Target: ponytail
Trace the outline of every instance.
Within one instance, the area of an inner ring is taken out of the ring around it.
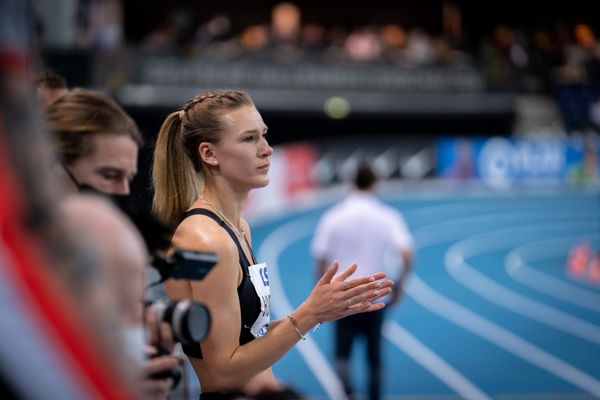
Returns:
[[[196,171],[182,144],[181,134],[182,112],[178,111],[170,114],[161,126],[156,143],[153,162],[152,177],[154,190],[152,210],[159,220],[171,227],[175,225],[183,212],[187,210],[199,195],[203,189],[202,173]]]

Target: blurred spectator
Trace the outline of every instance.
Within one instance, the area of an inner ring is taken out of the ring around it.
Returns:
[[[436,57],[436,64],[443,65],[467,65],[469,61],[468,56],[463,52],[456,49],[452,47],[448,41],[444,38],[438,38],[433,41],[433,46]]]
[[[196,33],[196,41],[201,44],[205,44],[212,43],[216,41],[224,39],[230,32],[231,24],[230,18],[224,13],[218,13],[212,17],[204,24],[200,25]]]
[[[194,13],[186,7],[178,6],[169,12],[164,20],[154,29],[147,34],[143,40],[142,47],[147,50],[168,50],[172,51],[179,50],[183,50],[192,43],[196,36],[197,28],[194,18]]]
[[[174,45],[176,44],[177,36],[175,29],[172,25],[167,22],[163,22],[157,26],[150,32],[146,35],[142,42],[141,47],[146,50],[152,51],[156,51],[165,49],[169,49],[173,50]]]
[[[415,28],[409,31],[407,41],[405,53],[406,59],[407,62],[412,65],[423,66],[432,64],[435,60],[435,54],[430,37],[425,31],[419,28]]]
[[[462,15],[460,9],[457,4],[451,1],[444,1],[442,8],[442,22],[443,38],[448,42],[451,47],[458,48],[462,47],[463,36]]]
[[[344,49],[346,38],[348,34],[348,29],[340,25],[335,25],[327,31],[326,40],[327,46],[326,50],[324,54],[324,58],[329,61],[338,61],[345,58],[345,53]]]
[[[130,193],[130,183],[136,174],[138,150],[142,143],[142,138],[135,123],[113,99],[101,93],[83,89],[73,89],[49,106],[45,115],[46,123],[55,143],[59,165],[57,176],[63,176],[62,187],[74,189],[83,185],[88,185],[104,193],[125,195]]]
[[[308,52],[312,55],[318,54],[324,50],[326,46],[326,30],[324,26],[320,24],[316,23],[309,23],[302,26],[301,41],[301,45],[304,51]]]
[[[298,6],[289,2],[282,2],[274,6],[271,13],[271,37],[272,43],[276,46],[284,46],[286,45],[295,46],[299,45],[301,29],[301,13]]]
[[[50,104],[60,97],[68,92],[67,82],[64,77],[56,73],[48,71],[41,74],[36,83],[38,104],[41,110],[45,110]]]
[[[250,52],[256,52],[266,48],[269,42],[269,28],[265,25],[254,25],[246,28],[242,33],[240,39],[240,43],[242,50]]]
[[[506,25],[500,24],[493,27],[492,39],[485,39],[481,44],[482,59],[484,75],[490,84],[491,88],[496,89],[506,88],[511,90],[515,88],[515,78],[513,72],[513,68],[510,62],[510,49],[513,43],[513,37],[512,32]]]
[[[89,0],[85,2],[81,2],[82,13],[84,20],[82,24],[82,34],[78,37],[80,47],[90,47],[97,50],[110,50],[118,48],[122,46],[124,42],[124,34],[123,29],[124,25],[123,14],[123,5],[121,0]]]
[[[93,288],[85,295],[90,297],[97,308],[93,315],[102,315],[98,312],[103,308],[117,318],[120,346],[137,368],[141,368],[144,352],[144,339],[142,322],[141,301],[143,297],[143,272],[147,262],[147,256],[139,234],[128,220],[113,205],[97,196],[87,195],[68,195],[61,203],[61,208],[64,213],[65,223],[76,239],[78,244],[83,247],[91,259],[95,260],[101,269],[100,274],[103,278],[97,280]],[[139,369],[136,377],[141,376]],[[110,351],[119,351],[116,347]]]
[[[382,27],[381,28],[379,33],[382,41],[385,45],[389,51],[399,50],[405,48],[407,41],[407,35],[405,30],[402,26],[394,24],[389,24]]]
[[[344,45],[344,49],[351,60],[356,61],[374,61],[381,58],[383,48],[382,43],[379,36],[375,32],[372,27],[362,27],[354,30],[346,39]]]
[[[152,312],[147,312],[144,317],[143,301],[144,293],[144,272],[149,260],[144,242],[139,232],[129,219],[110,203],[101,197],[93,195],[72,195],[67,197],[63,203],[67,223],[82,245],[93,243],[92,253],[104,270],[107,281],[98,287],[96,300],[99,305],[109,302],[116,303],[113,312],[119,319],[120,344],[126,355],[135,367],[135,378],[136,387],[141,399],[166,400],[174,381],[170,378],[151,379],[152,374],[176,367],[178,363],[177,357],[163,355],[159,358],[157,349],[159,346],[169,353],[173,350],[173,340],[170,328],[167,324],[156,320]],[[155,357],[146,361],[147,356]],[[147,346],[146,336],[150,339]]]

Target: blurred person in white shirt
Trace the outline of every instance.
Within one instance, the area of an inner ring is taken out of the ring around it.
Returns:
[[[381,270],[390,262],[390,255],[396,255],[400,265],[399,277],[392,293],[387,300],[387,305],[393,305],[400,300],[403,286],[413,263],[413,240],[401,213],[379,200],[374,191],[377,179],[370,166],[362,163],[358,168],[354,180],[354,190],[345,199],[327,211],[319,221],[311,246],[311,251],[317,262],[317,277],[322,276],[327,266],[335,260],[348,264],[355,263],[359,265],[358,274],[367,275]],[[369,399],[374,400],[380,399],[381,377],[381,362],[380,345],[385,311],[388,307],[375,312],[349,316],[335,322],[335,347],[336,369],[347,394],[352,397],[354,390],[349,372],[349,361],[353,340],[360,335],[364,335],[367,340],[368,361],[370,374],[369,381]],[[390,270],[389,275],[394,275]]]

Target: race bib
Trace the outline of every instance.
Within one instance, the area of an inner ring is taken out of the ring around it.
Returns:
[[[266,263],[262,263],[254,265],[248,267],[251,282],[260,300],[261,308],[261,312],[254,323],[251,328],[251,332],[254,337],[259,337],[265,335],[267,332],[268,327],[270,323],[270,296],[271,298],[268,272]]]

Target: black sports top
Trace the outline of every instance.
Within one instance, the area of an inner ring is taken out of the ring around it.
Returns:
[[[209,210],[201,208],[196,208],[186,211],[181,217],[180,222],[191,215],[204,215],[211,218],[219,224],[229,235],[237,246],[239,257],[239,263],[243,273],[243,277],[241,282],[237,289],[240,306],[241,316],[240,326],[241,325],[239,342],[241,346],[255,339],[250,330],[250,329],[261,312],[261,305],[260,300],[251,282],[248,267],[256,263],[256,261],[250,245],[246,242],[250,250],[253,264],[248,260],[233,230],[220,218],[213,212]],[[186,345],[182,345],[182,350],[187,356],[202,359],[201,345],[196,344]]]

